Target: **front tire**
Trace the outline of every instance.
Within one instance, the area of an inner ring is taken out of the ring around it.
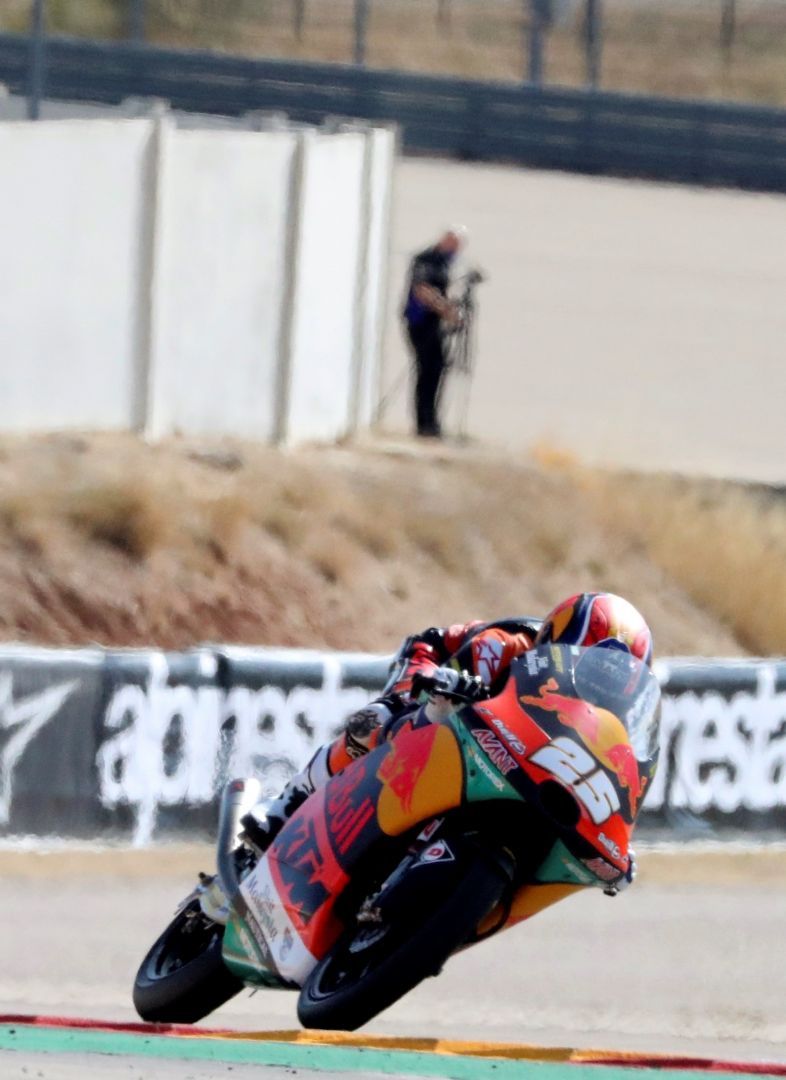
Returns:
[[[298,1018],[305,1028],[355,1030],[392,1004],[430,975],[436,975],[451,954],[471,938],[478,925],[505,893],[509,880],[499,866],[478,857],[467,868],[458,884],[435,910],[431,910],[419,926],[354,927],[315,968],[302,988],[298,999]]]
[[[194,900],[179,913],[155,942],[142,962],[136,976],[133,991],[134,1006],[143,1021],[192,1024],[212,1012],[242,989],[243,983],[230,972],[222,959],[223,926],[208,920],[201,911],[198,900]]]

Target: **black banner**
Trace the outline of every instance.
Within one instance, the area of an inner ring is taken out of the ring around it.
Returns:
[[[0,651],[0,835],[115,839],[144,845],[154,839],[195,833],[209,837],[215,829],[218,794],[228,777],[256,775],[268,794],[276,793],[317,747],[338,733],[347,716],[378,693],[386,678],[389,658],[292,650],[205,648],[183,653],[87,649],[73,652],[12,647]],[[771,830],[786,825],[786,662],[671,662],[656,665],[664,691],[661,764],[644,806],[642,826],[664,828],[682,837]]]
[[[71,653],[45,650],[12,649],[0,654],[0,829],[7,833],[62,836],[82,835],[88,822],[96,828],[96,722],[100,715],[104,657],[100,651],[86,650]]]
[[[657,665],[664,696],[661,721],[661,760],[652,788],[644,804],[649,816],[692,836],[710,835],[718,829],[745,833],[780,830],[786,826],[786,661],[739,661],[670,661]]]

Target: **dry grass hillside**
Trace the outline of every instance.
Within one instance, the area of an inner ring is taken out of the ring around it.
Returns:
[[[412,443],[305,449],[287,453],[245,445],[204,445],[178,440],[154,448],[132,437],[60,436],[0,441],[0,635],[3,639],[56,644],[155,645],[176,648],[210,640],[387,651],[418,626],[507,613],[540,613],[573,590],[603,587],[625,594],[641,607],[653,625],[659,654],[786,654],[786,507],[776,497],[723,485],[592,472],[548,451],[528,468],[470,450]]]

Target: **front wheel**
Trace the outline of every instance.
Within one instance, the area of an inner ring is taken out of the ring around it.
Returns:
[[[428,906],[428,895],[422,896],[425,917],[419,924],[411,925],[416,911],[408,904],[398,925],[392,920],[355,926],[315,968],[302,988],[298,999],[298,1018],[305,1028],[355,1030],[392,1004],[430,975],[436,975],[450,955],[472,937],[478,925],[504,895],[509,880],[499,866],[477,856],[465,870],[456,886],[436,909]]]
[[[202,913],[198,900],[192,900],[173,920],[153,945],[142,962],[136,976],[133,992],[134,1005],[142,1020],[169,1023],[195,1023],[223,1004],[243,988],[243,983],[230,972],[222,959],[222,946],[224,927],[211,921]]]

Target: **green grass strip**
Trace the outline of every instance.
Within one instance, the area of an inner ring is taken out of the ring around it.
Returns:
[[[178,1037],[29,1026],[0,1025],[0,1051],[48,1053],[81,1053],[243,1064],[270,1065],[326,1071],[370,1071],[395,1076],[439,1077],[443,1080],[549,1080],[631,1080],[632,1068],[572,1064],[455,1057],[414,1051],[390,1051],[367,1048],[277,1043],[220,1039]],[[668,1070],[669,1080],[707,1080],[707,1072]],[[637,1068],[635,1080],[663,1080],[663,1070]]]

